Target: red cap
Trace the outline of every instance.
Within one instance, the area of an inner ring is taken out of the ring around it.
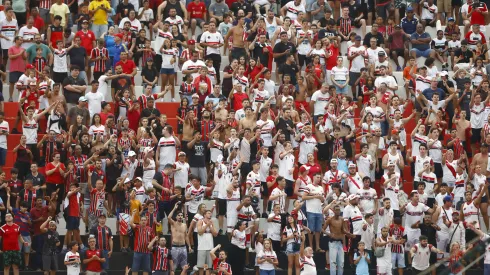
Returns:
[[[397,129],[393,129],[392,132],[392,134],[398,134],[399,133]]]
[[[187,44],[190,45],[195,45],[196,41],[194,40],[188,40]]]
[[[302,173],[310,169],[309,168],[309,167],[303,165],[303,166],[300,167],[299,172]]]
[[[123,34],[121,33],[116,34],[115,36],[120,38],[121,40],[123,38]]]
[[[35,67],[31,64],[27,64],[26,69],[34,69]]]

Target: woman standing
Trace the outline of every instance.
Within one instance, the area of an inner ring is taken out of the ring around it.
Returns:
[[[116,46],[114,35],[115,33],[115,27],[111,26],[106,33],[103,34],[101,38],[103,38],[105,42],[105,46],[108,50],[109,58],[107,61],[107,68],[113,68],[114,60],[114,56],[116,52],[115,46]]]
[[[279,265],[276,253],[272,248],[272,241],[269,239],[265,239],[264,242],[263,246],[264,246],[263,250],[258,253],[257,256],[257,263],[259,267],[260,275],[275,275],[275,267]]]
[[[171,47],[171,42],[169,39],[165,39],[160,49],[160,52],[162,56],[162,63],[160,72],[161,78],[161,87],[162,89],[168,85],[172,86],[171,87],[171,94],[172,102],[175,102],[175,92],[174,88],[176,71],[175,73],[175,64],[177,60],[179,54],[177,50]]]
[[[331,71],[331,79],[333,84],[336,88],[336,93],[342,95],[346,95],[348,91],[348,87],[347,84],[349,81],[349,70],[343,66],[343,57],[337,57],[337,66],[333,67]]]
[[[228,98],[231,91],[232,91],[233,87],[233,74],[236,69],[237,71],[238,65],[238,60],[234,59],[233,59],[229,65],[225,67],[223,71],[222,90],[224,96]]]
[[[26,140],[27,142],[26,135],[22,135],[20,139],[20,144],[17,145],[13,150],[14,153],[17,153],[16,163],[15,161],[14,167],[18,169],[19,173],[18,176],[19,180],[23,181],[26,175],[29,173],[31,164],[31,160],[33,159],[33,155],[31,151],[27,148]]]
[[[50,195],[54,192],[57,192],[57,205],[56,214],[59,213],[60,204],[64,198],[64,193],[65,188],[63,186],[66,168],[64,164],[60,162],[60,157],[61,157],[59,152],[54,152],[52,161],[46,165],[45,169],[46,173],[46,194]]]
[[[112,214],[116,213],[116,202],[115,193],[113,190],[117,183],[117,178],[119,178],[121,174],[122,170],[123,162],[120,152],[117,151],[115,146],[109,146],[108,152],[106,156],[106,164],[105,168],[106,176],[106,188],[108,203],[108,217],[112,216]]]
[[[288,275],[293,275],[293,267],[295,270],[295,274],[300,274],[299,257],[301,241],[302,241],[301,236],[301,227],[296,224],[296,220],[291,215],[287,217],[287,224],[285,228],[284,228],[282,240],[284,242],[286,242],[286,254],[288,258]]]
[[[94,143],[99,141],[103,141],[105,133],[106,130],[104,125],[101,124],[101,119],[100,114],[94,114],[93,118],[92,119],[92,124],[89,129],[88,132],[93,144],[94,146]]]
[[[144,185],[146,189],[151,188],[153,187],[152,182],[154,176],[156,171],[155,172],[155,167],[154,154],[153,147],[145,147],[145,149],[143,152],[144,157],[143,164],[143,185]],[[153,133],[152,136],[154,137]]]
[[[241,274],[244,272],[246,251],[247,247],[246,246],[247,237],[246,239],[246,231],[252,229],[255,225],[251,225],[247,228],[247,221],[238,221],[233,230],[231,234],[231,238],[230,253],[234,256],[230,258],[230,264],[232,268],[233,273],[237,274]]]

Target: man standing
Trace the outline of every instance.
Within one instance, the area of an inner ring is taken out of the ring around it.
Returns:
[[[168,221],[171,226],[172,243],[172,247],[171,251],[173,263],[173,268],[169,271],[174,271],[179,265],[182,269],[187,263],[187,252],[186,243],[189,248],[189,253],[193,252],[190,244],[187,232],[187,227],[184,221],[184,215],[181,211],[177,211],[177,218],[176,222],[173,218],[173,215],[176,211],[182,202],[178,201],[175,206],[168,216]]]
[[[428,238],[423,235],[419,237],[419,243],[415,244],[410,250],[410,258],[412,258],[412,269],[413,274],[418,274],[429,268],[430,252],[442,254],[445,253],[428,243]]]
[[[207,22],[207,11],[205,3],[200,1],[201,0],[193,0],[193,1],[189,3],[187,7],[188,13],[188,18],[187,18],[191,25],[191,29],[192,39],[195,39],[195,34],[196,26],[199,25],[201,29],[202,29],[205,22]]]
[[[297,52],[296,48],[294,44],[288,41],[288,33],[284,31],[280,33],[280,38],[281,42],[276,44],[273,49],[273,57],[276,63],[276,80],[279,79],[279,69],[286,62],[290,55],[293,55],[294,58],[293,61],[296,61],[296,64],[299,64],[298,59]],[[282,80],[281,78],[281,82],[282,84]]]
[[[201,46],[205,47],[206,53],[205,59],[213,59],[213,66],[216,71],[216,83],[221,83],[220,78],[220,74],[221,56],[220,49],[222,45],[223,47],[224,41],[222,35],[216,31],[216,22],[209,22],[209,31],[205,32],[201,35],[200,44]]]
[[[159,237],[155,236],[148,245],[149,250],[153,251],[153,266],[152,271],[154,275],[165,274],[173,274],[175,266],[174,261],[175,255],[172,249],[172,254],[166,247],[166,240],[164,236]],[[155,245],[155,243],[158,239],[158,245]],[[183,270],[185,265],[187,267],[185,264],[182,268]],[[184,244],[184,249],[186,249],[185,246]],[[172,240],[174,237],[172,235]]]
[[[137,211],[138,210],[134,209],[131,215],[130,221],[130,225],[133,230],[135,234],[134,239],[134,252],[132,268],[132,275],[138,275],[140,270],[143,270],[143,274],[147,275],[151,272],[150,259],[152,250],[148,249],[148,244],[154,237],[153,229],[147,225],[148,219],[146,216],[142,216],[138,225],[134,223],[134,217]]]
[[[34,39],[34,35],[39,34],[39,30],[35,27],[33,26],[34,22],[34,17],[30,16],[27,21],[27,25],[23,26],[19,31],[18,35],[22,37],[23,38],[23,42],[22,47],[27,50],[29,47],[33,45]]]
[[[3,254],[4,274],[9,274],[11,266],[12,267],[14,275],[19,275],[19,267],[21,264],[21,254],[19,244],[19,242],[27,246],[27,244],[22,237],[20,231],[20,226],[13,222],[13,215],[10,213],[6,213],[5,218],[6,224],[0,227],[0,238],[3,242],[2,250]]]
[[[63,28],[67,26],[70,13],[68,5],[63,2],[63,0],[56,0],[56,3],[51,6],[50,11],[50,21],[48,22],[54,22],[54,17],[57,16],[61,16],[61,25]]]
[[[91,118],[95,115],[93,114],[97,114],[101,112],[101,105],[104,100],[104,95],[98,90],[99,83],[97,80],[93,80],[91,84],[91,91],[86,94],[86,98],[88,102],[88,109],[90,114],[90,118]]]
[[[343,273],[344,257],[343,243],[346,236],[350,238],[355,236],[346,231],[346,223],[345,225],[344,220],[340,215],[340,206],[335,204],[333,211],[335,216],[328,218],[324,227],[330,227],[329,240],[329,258],[331,262],[330,269],[330,275],[342,274]]]
[[[234,59],[239,60],[241,56],[245,57],[249,56],[248,48],[245,48],[244,34],[245,18],[243,17],[237,17],[237,25],[229,30],[224,39],[224,47],[228,49],[229,38],[232,37],[232,41],[233,45],[232,49],[230,51],[230,61]]]
[[[101,214],[98,218],[98,225],[90,229],[90,235],[95,236],[93,246],[98,249],[102,252],[102,255],[97,255],[101,258],[105,258],[106,260],[102,262],[102,269],[106,272],[109,268],[109,260],[111,257],[113,250],[113,238],[111,230],[106,224],[107,219],[105,214]],[[89,238],[89,246],[92,250],[92,244]]]
[[[80,42],[79,46],[81,46],[81,48],[85,50],[85,62],[83,66],[84,70],[81,71],[85,72],[86,70],[86,74],[85,78],[87,79],[87,83],[89,83],[90,82],[92,77],[91,66],[89,66],[89,58],[91,54],[92,50],[92,49],[96,47],[96,37],[94,33],[88,29],[89,25],[89,24],[88,20],[84,20],[83,22],[82,20],[82,30],[79,30],[76,34],[75,41],[77,36],[78,37],[80,38]],[[70,53],[70,63],[72,59],[72,56]]]
[[[77,103],[86,100],[83,96],[87,88],[85,80],[80,77],[80,68],[75,65],[70,68],[70,75],[64,79],[63,84],[63,91],[66,99],[67,107],[69,110],[76,106]],[[83,98],[85,100],[80,100]],[[89,124],[84,124],[87,125]]]
[[[313,177],[312,183],[306,186],[303,194],[302,199],[306,201],[306,208],[308,220],[308,224],[309,228],[314,235],[316,251],[320,251],[320,233],[322,230],[323,215],[322,214],[322,205],[325,201],[324,187],[320,185],[321,181],[321,174],[317,172]],[[310,244],[313,244],[313,239],[310,238]]]
[[[87,265],[86,268],[87,274],[99,274],[102,270],[101,263],[104,264],[108,262],[108,259],[103,255],[101,250],[96,248],[96,238],[94,237],[89,237],[88,241],[89,247],[89,249],[85,251],[85,256],[83,260],[83,263]]]
[[[197,226],[198,232],[198,252],[197,250],[198,258],[197,266],[199,269],[199,275],[203,275],[203,268],[206,263],[210,267],[212,264],[209,254],[214,247],[214,242],[213,237],[217,237],[218,233],[211,219],[212,212],[210,210],[206,210],[204,214],[204,218],[198,222]]]
[[[91,1],[89,5],[89,13],[92,17],[93,20],[92,25],[92,30],[96,38],[100,38],[102,34],[106,33],[108,29],[107,15],[111,12],[111,8],[110,3],[106,0],[99,0],[95,1]]]

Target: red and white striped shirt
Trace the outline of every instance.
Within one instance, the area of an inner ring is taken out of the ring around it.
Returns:
[[[165,271],[169,270],[168,260],[172,260],[171,252],[170,254],[169,251],[166,247],[160,248],[162,247],[158,246],[154,249],[153,254],[153,267],[152,271]]]
[[[98,191],[98,190],[94,188],[90,193],[90,202],[89,213],[90,213],[98,217],[100,215],[103,213],[104,204],[105,200],[105,192],[104,190]]]
[[[151,253],[151,252],[148,248],[148,243],[152,240],[154,236],[153,231],[149,226],[142,227],[141,225],[136,225],[136,228],[134,229],[135,233],[134,244],[134,250],[135,252],[144,253]]]
[[[101,49],[97,47],[92,49],[90,57],[94,59],[102,56],[108,57],[108,51],[105,47]],[[95,63],[94,67],[94,72],[105,72],[106,68],[106,60],[100,59],[93,62]]]

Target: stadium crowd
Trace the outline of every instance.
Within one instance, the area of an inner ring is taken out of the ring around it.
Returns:
[[[4,111],[18,102],[18,117],[9,122],[0,111],[0,254],[3,256],[4,274],[32,269],[53,275],[65,264],[68,275],[108,273],[114,249],[113,235],[119,235],[121,253],[133,253],[132,274],[172,275],[178,269],[183,274],[245,274],[245,270],[263,275],[275,274],[282,254],[287,256],[287,275],[343,274],[344,265],[350,265],[356,274],[420,274],[436,264],[453,274],[463,274],[465,268],[483,268],[484,274],[490,274],[489,207],[490,60],[485,32],[489,18],[486,0],[4,0],[0,11],[0,107]],[[157,102],[180,102],[177,114],[156,107]],[[13,151],[16,155],[14,168],[6,167],[7,152]],[[314,255],[325,255],[326,267],[315,266]],[[20,135],[20,144],[7,144],[8,135]],[[67,231],[62,239],[58,230],[61,219]],[[471,251],[484,247],[484,260]],[[218,244],[216,236],[225,235],[226,243]],[[117,219],[114,233],[108,222]],[[57,263],[59,254],[64,254],[64,263]]]

